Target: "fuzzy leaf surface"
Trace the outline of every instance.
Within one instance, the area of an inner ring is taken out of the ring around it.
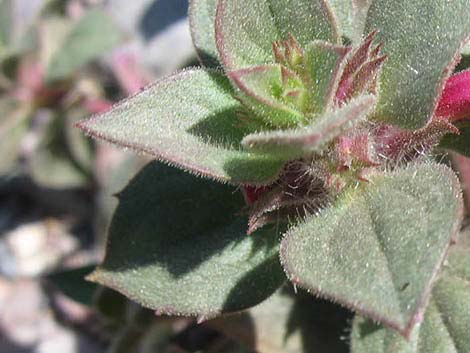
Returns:
[[[239,102],[233,98],[230,83],[221,73],[194,69],[182,72],[162,80],[133,97],[117,105],[108,113],[82,122],[79,126],[89,134],[124,147],[128,147],[191,171],[196,174],[226,182],[255,184],[270,183],[278,174],[284,162],[277,157],[250,153],[241,150],[240,141],[251,130],[239,120],[238,114],[243,108]]]
[[[414,331],[410,341],[406,341],[394,331],[375,324],[371,321],[358,316],[354,321],[352,335],[352,353],[383,353],[387,352],[402,353],[440,353],[444,352],[455,353],[470,353],[470,341],[467,336],[470,331],[470,240],[468,232],[463,243],[453,247],[443,273],[432,292],[432,298],[424,316],[423,322]]]
[[[440,143],[440,147],[456,151],[457,152],[470,158],[470,121],[462,124],[457,124],[460,131],[460,135],[451,134],[444,136]]]
[[[314,41],[308,45],[305,51],[305,66],[310,75],[309,79],[310,87],[310,97],[313,113],[318,114],[325,112],[326,108],[332,105],[334,98],[334,94],[338,84],[340,76],[339,66],[344,57],[332,48],[328,43],[321,41]]]
[[[195,315],[208,318],[222,313],[242,310],[261,302],[273,293],[286,280],[278,259],[279,235],[272,228],[246,237],[247,218],[238,215],[245,204],[241,193],[235,193],[232,187],[197,178],[181,171],[155,162],[144,168],[119,195],[119,205],[112,220],[104,263],[91,275],[91,279],[116,290],[144,306],[171,315]]]
[[[215,68],[220,66],[216,44],[215,33],[215,21],[217,4],[217,0],[191,0],[189,8],[189,16],[191,33],[193,42],[201,62],[207,67],[211,67]]]
[[[367,11],[370,5],[373,0],[329,0],[334,13],[338,19],[340,32],[346,38],[354,43],[356,43],[360,41],[364,30],[365,22],[367,15]]]
[[[46,80],[51,81],[64,78],[71,75],[78,69],[92,60],[95,59],[111,50],[121,39],[118,28],[114,24],[109,16],[103,10],[93,9],[84,15],[63,40],[60,47],[51,58],[46,73]]]
[[[351,39],[351,35],[353,22],[354,13],[353,4],[352,0],[329,0],[330,5],[337,19],[338,23],[339,30],[342,35],[348,37],[348,39]]]
[[[272,42],[279,40],[286,40],[290,32],[296,39],[303,48],[310,42],[316,39],[322,39],[334,43],[338,42],[339,38],[334,17],[330,7],[325,0],[288,0],[284,1],[270,0],[248,0],[244,1],[230,0],[221,0],[218,4],[215,30],[219,55],[226,69],[231,70],[272,63],[274,59],[272,52]]]
[[[303,115],[293,107],[281,101],[282,82],[281,69],[280,65],[264,65],[255,67],[233,71],[228,74],[232,80],[241,91],[239,95],[246,106],[250,108],[260,119],[265,121],[270,125],[278,127],[295,126],[300,124],[303,119]]]
[[[349,307],[362,314],[396,329],[405,336],[409,335],[418,318],[424,311],[430,291],[430,287],[441,264],[451,239],[455,236],[459,226],[462,210],[461,190],[455,175],[449,168],[431,163],[411,165],[393,172],[371,176],[368,184],[346,193],[332,206],[315,217],[307,218],[304,222],[289,230],[281,245],[281,259],[288,276],[294,283]]]
[[[456,56],[460,53],[461,47],[470,34],[470,8],[467,0],[455,0],[450,3],[446,0],[374,0],[369,9],[366,27],[366,33],[378,29],[377,41],[384,43],[383,52],[388,55],[388,60],[382,71],[377,119],[407,128],[414,129],[424,126],[433,113],[445,81],[452,72]]]
[[[343,107],[335,111],[329,111],[318,117],[309,125],[305,127],[296,129],[271,131],[252,134],[245,137],[242,142],[247,148],[254,151],[270,153],[283,156],[286,158],[296,158],[314,152],[320,152],[326,145],[329,142],[343,132],[351,128],[359,122],[365,120],[368,114],[373,110],[376,100],[374,96],[366,95],[353,100]]]

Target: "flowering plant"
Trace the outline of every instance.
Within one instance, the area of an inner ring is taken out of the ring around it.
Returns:
[[[118,196],[120,202],[111,225],[105,261],[89,278],[117,290],[159,314],[197,316],[200,322],[224,314],[247,309],[270,297],[287,279],[293,284],[358,312],[352,331],[352,351],[389,351],[438,352],[440,347],[454,347],[463,352],[470,349],[464,328],[469,326],[468,256],[466,242],[453,246],[449,269],[442,269],[451,244],[457,242],[463,211],[460,183],[451,168],[434,161],[434,147],[439,146],[469,153],[459,136],[468,136],[469,98],[469,71],[451,76],[470,33],[469,11],[467,0],[399,0],[395,1],[297,0],[193,0],[190,7],[192,33],[203,67],[186,70],[164,79],[114,107],[111,111],[78,124],[87,134],[151,156],[179,169],[153,162],[143,169]],[[373,327],[363,316],[388,328]]]

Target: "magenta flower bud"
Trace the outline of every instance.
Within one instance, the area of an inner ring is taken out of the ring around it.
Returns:
[[[466,118],[470,118],[470,69],[451,76],[447,82],[442,94],[436,111],[436,116],[445,117],[452,122]]]

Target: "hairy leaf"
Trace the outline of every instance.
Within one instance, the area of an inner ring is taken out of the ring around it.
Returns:
[[[228,0],[220,0],[218,4],[215,30],[219,55],[226,69],[231,70],[272,63],[274,59],[272,52],[272,42],[279,40],[286,40],[290,32],[303,48],[310,42],[316,39],[321,39],[335,43],[339,42],[339,37],[336,27],[336,21],[328,4],[323,0],[288,0],[284,1],[266,0],[248,0],[244,1]]]
[[[90,276],[92,280],[113,288],[146,307],[171,315],[195,315],[207,318],[221,313],[237,311],[253,306],[270,296],[285,280],[278,258],[278,235],[272,228],[246,237],[247,218],[238,216],[245,203],[241,193],[235,193],[232,187],[213,183],[160,164],[152,163],[142,170],[119,196],[119,204],[111,224],[104,263]]]
[[[373,0],[329,0],[335,14],[338,19],[340,31],[343,36],[354,43],[359,43],[363,35],[367,11],[372,1]]]
[[[328,108],[332,108],[342,71],[341,67],[343,64],[345,56],[348,52],[342,48],[336,48],[330,44],[322,41],[314,41],[308,45],[305,51],[305,67],[309,75],[310,97],[313,113],[317,114],[321,114]]]
[[[109,15],[101,10],[94,9],[86,13],[70,31],[61,42],[60,48],[56,52],[51,58],[48,65],[46,75],[46,80],[51,81],[61,79],[73,74],[75,70],[80,68],[92,60],[95,59],[111,50],[120,41],[120,37],[119,31],[112,21]]]
[[[329,0],[332,9],[337,19],[339,31],[342,36],[346,36],[350,40],[352,40],[351,36],[352,32],[352,28],[354,19],[353,20],[354,15],[353,2],[352,0]]]
[[[220,66],[216,44],[215,35],[215,20],[217,4],[217,0],[191,0],[189,7],[189,16],[192,39],[200,60],[207,67],[211,67],[215,68]]]
[[[384,43],[383,51],[389,58],[382,71],[377,119],[404,127],[415,129],[424,126],[432,116],[445,81],[452,72],[456,57],[460,52],[462,43],[470,36],[470,8],[467,0],[456,0],[451,3],[446,0],[374,0],[369,10],[366,26],[366,33],[378,29],[377,41]]]
[[[243,145],[252,150],[262,152],[267,152],[283,156],[286,158],[296,158],[314,152],[319,152],[325,148],[326,144],[343,132],[355,126],[357,123],[365,120],[368,114],[372,112],[376,101],[376,97],[368,95],[357,98],[338,110],[327,112],[321,116],[317,117],[307,126],[299,129],[270,131],[248,135],[242,141]]]
[[[461,192],[456,176],[449,168],[432,163],[422,164],[412,164],[405,168],[382,174],[371,175],[367,185],[348,191],[331,207],[326,209],[317,216],[309,218],[297,226],[289,230],[281,245],[281,259],[290,280],[316,293],[347,306],[364,315],[389,326],[408,336],[424,311],[432,283],[441,264],[449,244],[458,231],[462,210]]]
[[[244,104],[252,110],[258,117],[269,125],[277,127],[296,126],[300,124],[304,119],[302,113],[297,110],[295,106],[282,101],[283,91],[283,80],[280,65],[264,65],[230,72],[228,75],[241,91],[239,95]]]
[[[470,341],[467,336],[470,329],[470,259],[468,255],[470,250],[470,237],[466,234],[465,244],[461,244],[453,248],[443,274],[433,289],[432,298],[424,316],[423,321],[414,331],[410,341],[407,341],[393,331],[375,324],[357,315],[353,325],[352,338],[352,353],[383,353],[387,352],[402,353],[439,353],[443,352],[456,353],[470,353]]]
[[[453,150],[465,156],[470,157],[470,122],[466,122],[468,123],[459,124],[458,127],[460,131],[460,135],[450,134],[446,135],[441,141],[439,147],[448,149]]]
[[[249,124],[241,121],[238,115],[243,108],[239,102],[233,98],[230,84],[222,74],[212,71],[188,70],[162,80],[133,97],[117,105],[108,113],[83,122],[78,125],[89,134],[124,147],[128,147],[181,167],[196,174],[227,182],[255,184],[270,183],[278,174],[284,162],[277,157],[243,152],[239,144],[244,135],[250,132]]]

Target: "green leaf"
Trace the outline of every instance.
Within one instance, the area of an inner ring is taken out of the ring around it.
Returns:
[[[286,40],[290,32],[303,47],[315,39],[321,39],[335,43],[339,42],[340,38],[335,27],[336,22],[329,6],[325,0],[288,0],[284,1],[270,0],[247,0],[242,2],[234,0],[220,0],[218,5],[215,30],[219,55],[226,69],[231,70],[273,63],[272,42],[279,40]]]
[[[470,41],[469,43],[465,45],[462,51],[462,55],[465,56],[470,56]]]
[[[29,128],[29,119],[31,116],[31,111],[29,106],[20,106],[14,101],[8,98],[2,97],[0,100],[0,150],[2,154],[2,158],[0,160],[0,175],[1,175],[11,172],[20,157],[21,148],[21,144],[25,135]]]
[[[74,23],[70,20],[61,16],[53,16],[46,19],[38,24],[37,28],[35,30],[35,34],[39,42],[39,54],[42,67],[48,68],[57,55],[61,52],[63,46],[68,36],[74,27]]]
[[[407,128],[414,129],[424,126],[432,116],[445,81],[451,75],[456,56],[460,53],[461,46],[470,33],[470,11],[468,0],[456,0],[451,3],[447,0],[374,0],[369,10],[366,27],[366,34],[378,28],[377,40],[384,43],[383,52],[388,55],[388,60],[382,71],[377,119]]]
[[[451,252],[446,269],[434,288],[432,294],[432,298],[428,306],[422,322],[414,331],[410,341],[407,341],[393,331],[375,324],[370,321],[358,316],[354,321],[352,335],[352,353],[383,353],[387,352],[402,353],[439,353],[443,352],[466,353],[470,352],[470,341],[467,336],[470,329],[470,259],[469,255],[470,247],[470,238],[467,232],[465,243],[454,247]]]
[[[51,16],[63,15],[67,13],[67,1],[69,0],[45,0],[40,13],[41,17],[47,17]]]
[[[90,276],[92,280],[115,289],[146,307],[171,315],[196,315],[205,319],[221,313],[237,311],[253,306],[270,296],[285,280],[278,258],[278,234],[272,229],[246,236],[247,218],[238,216],[244,205],[242,193],[234,193],[233,188],[197,178],[178,170],[153,162],[142,170],[119,196],[119,204],[111,224],[104,263]]]
[[[10,43],[12,27],[13,9],[13,0],[0,0],[0,58],[5,47],[8,47]]]
[[[249,153],[241,150],[240,142],[244,135],[252,131],[247,123],[242,122],[239,117],[239,112],[243,110],[242,106],[232,95],[232,90],[229,82],[222,74],[212,71],[195,70],[186,71],[162,80],[135,96],[115,106],[111,112],[80,123],[79,126],[92,136],[147,154],[203,176],[226,182],[236,183],[259,184],[272,182],[278,175],[284,162],[279,157]]]
[[[101,187],[97,196],[96,201],[98,205],[99,213],[95,215],[95,228],[97,233],[102,234],[106,233],[113,214],[118,204],[118,200],[113,195],[116,191],[124,188],[130,180],[147,162],[140,157],[131,153],[120,153],[115,151],[111,151],[112,155],[118,156],[119,160],[112,163],[114,164],[106,166],[105,170],[96,173],[98,181]],[[104,150],[102,146],[98,146],[98,149]]]
[[[462,124],[457,125],[460,131],[460,135],[450,134],[446,135],[440,142],[439,147],[448,149],[453,150],[465,156],[470,157],[470,121]]]
[[[243,145],[254,151],[263,152],[267,152],[282,156],[287,159],[297,158],[313,152],[321,152],[329,142],[340,134],[353,127],[360,122],[365,120],[368,114],[372,112],[374,108],[376,100],[375,96],[367,95],[352,100],[346,105],[341,108],[334,111],[327,112],[321,116],[315,118],[310,125],[301,128],[289,130],[280,130],[251,134],[245,137],[242,141]]]
[[[11,82],[15,80],[16,80],[18,73],[20,62],[20,57],[19,57],[15,55],[10,55],[8,54],[4,56],[4,57],[0,59],[0,73],[3,77]]]
[[[192,39],[200,60],[204,66],[209,67],[216,68],[221,66],[218,57],[215,36],[215,21],[217,4],[217,0],[191,0],[189,6],[189,17]]]
[[[354,43],[358,43],[361,41],[364,29],[368,9],[373,0],[328,0],[339,22],[338,26],[342,35]]]
[[[95,266],[86,266],[80,268],[72,269],[48,275],[47,278],[54,286],[70,298],[82,304],[89,306],[93,305],[93,298],[98,287],[98,286],[85,280],[85,276],[91,273]]]
[[[329,3],[337,19],[339,31],[341,35],[346,37],[350,40],[352,40],[352,34],[353,30],[352,29],[354,19],[354,15],[353,0],[329,0]]]
[[[334,205],[289,230],[281,245],[281,260],[290,280],[316,293],[349,307],[362,314],[397,330],[404,336],[408,336],[424,311],[432,283],[445,255],[447,248],[459,229],[462,210],[461,188],[455,175],[448,167],[432,163],[422,164],[412,164],[405,168],[382,174],[371,175],[368,183],[343,194]]]
[[[76,129],[77,122],[81,120],[89,114],[89,113],[80,107],[76,107],[65,112],[61,118],[63,119],[62,136],[64,144],[68,154],[68,158],[72,164],[74,164],[82,173],[92,179],[95,166],[95,152],[93,142],[85,136],[83,134],[80,130]]]
[[[48,144],[42,144],[34,153],[33,157],[29,165],[29,172],[36,183],[44,187],[60,189],[82,187],[86,185],[89,181],[86,175],[64,156],[55,154]]]
[[[300,291],[296,294],[284,286],[264,302],[244,313],[223,317],[210,321],[209,325],[248,347],[253,351],[265,353],[347,353],[349,348],[346,342],[341,338],[349,325],[350,313],[340,307],[328,302],[314,298],[306,292]]]
[[[104,11],[97,9],[92,9],[87,12],[61,42],[60,49],[51,57],[46,73],[46,80],[51,81],[58,80],[69,76],[89,62],[110,51],[121,39],[118,28],[114,24],[109,16]]]
[[[348,52],[346,50],[342,53],[330,44],[322,41],[314,41],[308,45],[305,51],[305,60],[304,64],[306,70],[309,74],[309,90],[312,109],[315,114],[319,114],[324,113],[327,108],[332,108],[334,101],[334,96],[338,87],[342,72],[342,67],[345,56]]]
[[[51,119],[52,120],[42,136],[39,144],[33,153],[32,157],[29,161],[29,171],[34,180],[40,185],[53,188],[71,188],[83,186],[90,182],[92,175],[92,151],[87,140],[78,134],[76,129],[72,126],[77,111],[67,111],[67,114],[58,111]]]
[[[295,109],[295,105],[282,102],[283,86],[281,69],[281,65],[264,65],[230,72],[228,75],[241,91],[239,95],[244,104],[249,108],[262,120],[268,124],[275,127],[281,127],[296,126],[303,122],[304,118],[301,112]]]

